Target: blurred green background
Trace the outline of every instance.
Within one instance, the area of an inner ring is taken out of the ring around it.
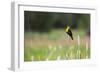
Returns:
[[[45,12],[27,11],[24,11],[24,35],[24,61],[35,61],[56,60],[62,60],[81,59],[85,59],[90,58],[90,14],[69,13],[65,13]],[[71,29],[73,34],[74,40],[71,40],[66,33],[65,30],[67,26],[70,26]],[[78,45],[78,40],[80,41],[80,45]],[[78,38],[79,35],[79,40]]]

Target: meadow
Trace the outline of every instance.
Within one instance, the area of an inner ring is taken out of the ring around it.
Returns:
[[[89,59],[90,57],[90,37],[86,35],[86,31],[81,29],[79,30],[72,30],[73,34],[74,40],[70,40],[72,39],[66,34],[65,30],[61,29],[54,29],[49,32],[42,32],[44,33],[36,32],[25,32],[24,35],[24,60],[25,62],[38,61],[45,61],[60,60],[71,60],[75,59],[73,60],[82,59]]]

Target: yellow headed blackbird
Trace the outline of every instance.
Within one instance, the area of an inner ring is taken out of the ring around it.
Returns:
[[[73,41],[73,35],[71,30],[69,26],[68,27],[67,25],[66,32],[71,38]]]

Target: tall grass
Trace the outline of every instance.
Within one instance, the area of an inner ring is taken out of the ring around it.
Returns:
[[[69,39],[66,34],[65,32],[64,34],[64,30],[53,30],[52,32],[48,33],[41,33],[43,34],[35,33],[25,33],[25,41],[24,56],[24,61],[46,61],[50,60],[48,61],[55,60],[66,60],[81,59],[89,59],[90,57],[90,50],[89,41],[87,40],[86,39],[84,44],[81,40],[84,36],[85,38],[85,34],[83,30],[79,33],[75,31],[74,32],[74,40],[72,41],[69,36]],[[80,35],[80,37],[78,37],[76,36]]]

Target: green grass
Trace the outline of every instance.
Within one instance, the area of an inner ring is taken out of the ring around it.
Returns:
[[[43,33],[41,34],[37,32],[34,33],[30,32],[26,32],[25,35],[25,40],[27,40],[26,43],[25,47],[24,48],[24,61],[33,61],[31,60],[38,61],[53,60],[58,60],[56,59],[65,60],[79,59],[83,59],[90,58],[90,47],[89,45],[87,49],[86,50],[86,45],[85,45],[81,43],[79,47],[78,47],[77,43],[68,45],[69,41],[68,40],[66,36],[67,34],[63,31],[65,30],[58,29],[60,30],[54,30],[48,33]],[[85,33],[86,35],[85,31],[81,30],[79,31],[73,30],[74,39],[76,39],[76,40],[73,41],[77,41],[77,34],[78,35],[80,35],[80,39],[84,38],[86,36]],[[33,40],[37,39],[39,39],[36,41],[41,41],[39,42],[44,44],[42,45],[37,45],[37,43]],[[32,45],[28,44],[30,45],[26,45],[31,42],[28,40],[31,39],[32,41]],[[64,44],[60,41],[65,40],[64,43],[66,44]],[[67,41],[68,41],[67,44],[66,41]],[[48,41],[49,43],[49,44],[47,43]],[[70,38],[69,40],[71,40]]]
[[[47,48],[49,47],[45,48],[47,47],[35,48],[26,48],[24,54],[25,61],[31,61],[31,57],[33,56],[34,57],[34,61],[44,61],[48,58],[50,60],[57,60],[57,57],[61,56],[60,57],[61,60],[65,60],[70,59],[68,60],[73,59],[85,59],[87,58],[85,57],[90,58],[90,49],[89,47],[87,51],[85,47],[81,45],[79,49],[78,46],[69,47],[65,46],[61,48],[57,47],[55,50],[55,45],[53,48],[53,45],[51,49]],[[78,56],[77,52],[80,51],[80,53]]]

